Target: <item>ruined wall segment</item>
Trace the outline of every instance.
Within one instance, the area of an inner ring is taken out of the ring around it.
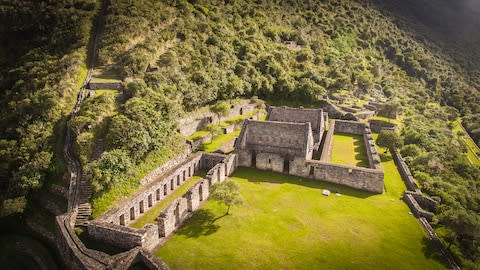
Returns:
[[[200,170],[201,168],[202,153],[197,153],[187,158],[180,164],[172,168],[163,174],[164,175],[157,176],[157,179],[144,186],[137,192],[129,198],[125,200],[98,218],[99,221],[125,226],[133,222],[151,208],[161,201],[167,196],[185,183],[190,178]]]
[[[312,160],[305,163],[313,168],[313,179],[344,185],[357,189],[363,190],[375,193],[383,193],[384,183],[384,174],[383,170],[366,168],[328,163],[320,161],[316,161]]]
[[[279,107],[275,107],[271,106],[266,110],[268,111],[267,120],[268,121],[290,122],[295,123],[305,123],[310,122],[314,140],[314,144],[318,145],[322,139],[326,126],[325,116],[322,109],[313,109],[295,108],[285,107],[287,106]]]
[[[184,136],[188,136],[198,131],[207,127],[210,123],[225,121],[231,118],[250,113],[256,109],[256,104],[250,103],[250,101],[244,100],[237,105],[233,105],[228,116],[217,118],[219,117],[210,111],[206,111],[197,115],[192,116],[184,118],[178,120],[179,132]]]

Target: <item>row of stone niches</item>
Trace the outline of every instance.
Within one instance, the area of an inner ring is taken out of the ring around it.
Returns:
[[[157,204],[183,184],[200,170],[200,160],[198,160],[193,163],[193,166],[189,166],[178,174],[174,175],[172,178],[167,177],[167,180],[163,180],[161,185],[152,192],[147,196],[147,201],[145,204],[145,200],[141,200],[138,204],[138,212],[135,211],[136,209],[135,205],[130,207],[130,208],[126,217],[127,212],[119,216],[119,225],[126,226],[126,225],[142,215],[150,208]],[[126,218],[129,218],[128,223]]]

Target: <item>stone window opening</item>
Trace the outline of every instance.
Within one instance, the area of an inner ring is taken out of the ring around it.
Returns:
[[[125,226],[125,216],[122,214],[119,218],[119,223],[121,226]]]
[[[268,164],[271,164],[271,159],[268,159]]]
[[[139,210],[142,215],[144,212],[144,201],[143,200],[139,202]]]
[[[183,181],[181,182],[185,182],[186,180],[186,172],[184,169],[183,174]]]
[[[173,177],[170,181],[170,188],[173,192],[174,188],[174,182]]]
[[[177,186],[180,186],[180,179],[177,175]]]
[[[130,220],[134,220],[135,218],[135,211],[134,207],[131,207],[130,210]]]
[[[199,200],[202,201],[203,201],[203,187],[202,186],[204,185],[200,185],[199,188]]]
[[[167,194],[167,184],[164,184],[164,190],[163,195],[166,196]]]
[[[160,189],[157,189],[156,192],[156,200],[159,201],[160,199]]]
[[[152,199],[152,195],[151,193],[148,197],[148,207],[152,207],[153,204]]]
[[[314,166],[310,166],[309,176],[310,174],[310,176],[314,176]]]

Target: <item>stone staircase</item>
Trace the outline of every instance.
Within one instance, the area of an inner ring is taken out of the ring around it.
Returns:
[[[87,225],[92,212],[90,203],[89,202],[90,198],[92,195],[93,191],[90,183],[86,180],[87,178],[85,174],[86,173],[82,173],[82,176],[79,183],[78,206],[78,212],[76,218],[75,225],[78,226],[85,226]]]
[[[90,160],[91,159],[92,161],[97,160],[100,158],[104,151],[104,140],[105,139],[101,138],[96,141]]]

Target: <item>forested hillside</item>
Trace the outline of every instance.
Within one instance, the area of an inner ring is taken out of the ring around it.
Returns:
[[[95,0],[77,0],[75,1],[1,1],[0,6],[0,96],[0,135],[0,200],[8,199],[2,206],[2,215],[23,210],[24,206],[22,197],[29,196],[31,190],[38,190],[48,181],[61,182],[65,169],[61,152],[63,141],[63,135],[66,117],[70,112],[76,99],[77,92],[86,75],[86,50],[96,4]]]
[[[76,149],[95,188],[97,199],[110,190],[132,189],[130,181],[138,181],[129,170],[166,157],[176,145],[175,118],[218,100],[256,96],[278,104],[316,106],[326,99],[335,100],[346,97],[362,100],[370,99],[401,105],[403,125],[402,136],[404,145],[401,149],[422,189],[440,203],[436,210],[436,231],[465,269],[480,269],[480,168],[469,161],[465,154],[465,145],[458,142],[453,123],[461,116],[467,129],[476,140],[480,139],[480,97],[479,50],[476,45],[480,35],[474,26],[479,24],[476,10],[472,8],[461,17],[461,7],[441,1],[441,5],[434,5],[432,1],[407,1],[417,8],[413,16],[406,2],[374,0],[291,1],[135,0],[111,0],[107,9],[106,22],[100,43],[97,71],[130,82],[122,99],[116,100],[110,92],[88,98],[83,105],[79,118],[69,123],[76,133]],[[84,71],[86,38],[98,0],[70,1],[12,1],[7,5],[0,4],[2,46],[0,56],[1,122],[0,139],[0,176],[3,181],[2,199],[16,197],[42,185],[45,180],[54,181],[62,176],[61,156],[57,156],[66,113],[70,111],[79,86],[74,84]],[[86,165],[99,136],[106,139],[105,154],[97,161]]]

